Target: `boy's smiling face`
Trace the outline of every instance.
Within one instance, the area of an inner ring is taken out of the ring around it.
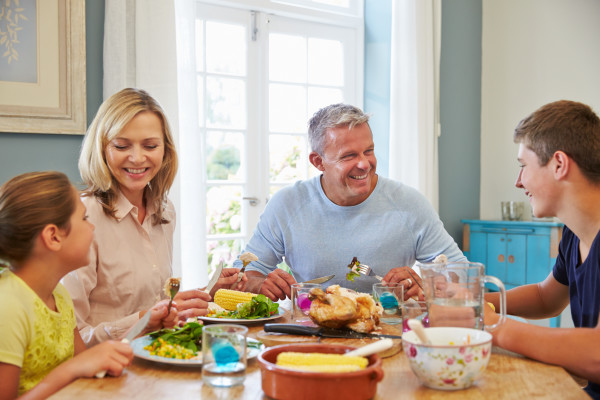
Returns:
[[[540,165],[539,158],[527,145],[520,143],[518,154],[518,160],[520,164],[520,171],[514,186],[525,190],[525,194],[528,198],[534,215],[539,218],[556,216],[556,212],[555,208],[556,202],[556,181],[552,172],[554,161],[552,158],[545,166]]]

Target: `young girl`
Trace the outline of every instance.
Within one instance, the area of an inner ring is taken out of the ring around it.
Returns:
[[[64,174],[57,172],[35,172],[17,176],[0,187],[0,258],[5,266],[0,274],[0,380],[0,399],[27,398],[45,398],[79,377],[93,377],[99,370],[118,377],[134,357],[130,345],[115,341],[109,341],[87,350],[76,327],[73,304],[66,290],[59,282],[67,273],[87,264],[89,260],[89,250],[95,227],[87,220],[85,207],[79,198],[79,194]],[[166,323],[174,326],[176,311],[167,314],[166,306],[162,309],[153,309],[149,325],[159,327]]]

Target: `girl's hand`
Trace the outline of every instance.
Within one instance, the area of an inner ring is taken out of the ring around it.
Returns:
[[[64,367],[71,369],[76,377],[94,377],[99,371],[107,371],[108,375],[117,376],[121,375],[125,367],[129,365],[133,358],[133,350],[129,344],[118,341],[107,341],[90,348],[78,354],[78,355],[64,363]]]

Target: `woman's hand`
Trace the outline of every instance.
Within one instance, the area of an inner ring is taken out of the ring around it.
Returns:
[[[169,303],[169,299],[158,301],[151,309],[144,312],[140,312],[140,318],[142,318],[146,312],[150,312],[151,316],[143,332],[146,333],[151,332],[165,328],[171,328],[177,324],[178,320],[178,311],[179,307],[175,301],[171,304],[171,309],[167,311],[167,308]]]
[[[175,296],[174,305],[176,302],[178,311],[177,322],[179,325],[183,325],[188,318],[193,318],[206,315],[208,312],[208,302],[211,301],[211,296],[202,290],[198,289],[193,289],[191,290],[181,291]]]

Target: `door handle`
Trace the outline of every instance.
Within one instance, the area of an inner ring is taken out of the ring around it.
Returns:
[[[248,200],[250,206],[257,206],[260,201],[257,197],[244,197],[241,199],[246,200]]]

